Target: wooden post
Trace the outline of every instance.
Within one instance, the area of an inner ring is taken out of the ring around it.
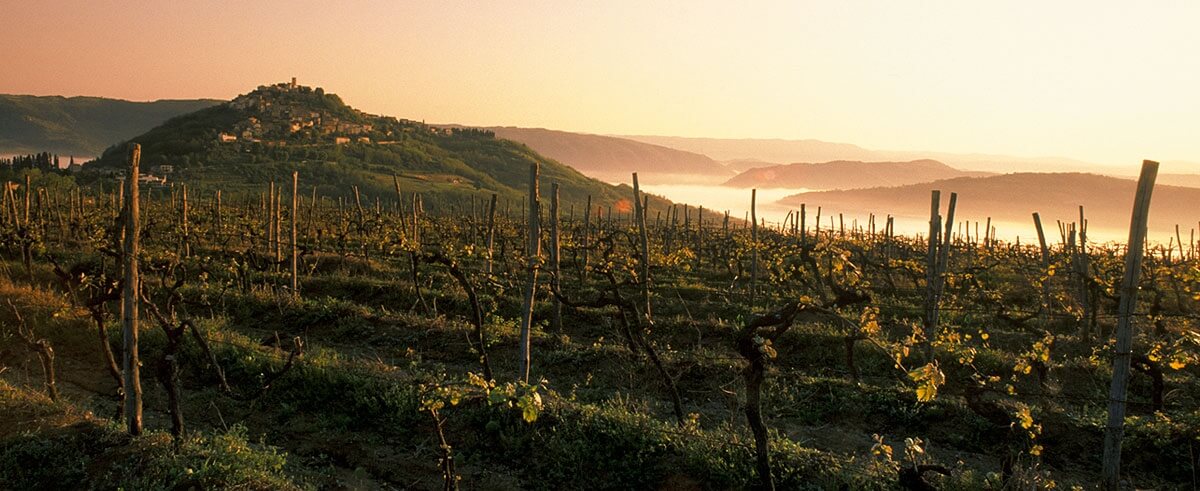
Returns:
[[[939,244],[939,238],[941,221],[939,213],[940,205],[940,190],[932,190],[930,222],[926,263],[926,284],[925,321],[924,329],[926,340],[926,356],[931,362],[933,358],[933,342],[936,334],[937,286],[936,288],[938,257],[937,252]]]
[[[752,245],[750,299],[750,308],[752,312],[756,305],[756,292],[758,277],[758,224],[756,216],[756,189],[752,189],[751,204],[750,210],[752,226],[751,233],[751,243]]]
[[[821,216],[822,211],[822,207],[818,206],[817,212],[815,217],[814,226],[815,224],[814,233],[814,239],[819,242],[820,238]]]
[[[31,199],[31,175],[26,172],[25,179],[25,185],[23,190],[24,206],[23,218],[22,223],[25,228],[28,228],[30,219]],[[140,151],[139,149],[138,154],[140,159]]]
[[[992,247],[992,236],[991,232],[992,228],[990,215],[987,219],[984,234],[985,232],[984,244],[985,248],[990,251]]]
[[[493,193],[490,200],[486,236],[487,253],[485,267],[485,274],[489,277],[493,274],[494,245],[495,225],[497,202],[497,195]]]
[[[123,257],[124,261],[123,312],[123,372],[125,377],[124,384],[126,390],[124,408],[128,432],[132,435],[140,435],[142,431],[142,392],[140,382],[140,365],[138,349],[139,272],[138,267],[139,238],[140,230],[139,188],[138,183],[141,145],[131,143],[129,156],[130,170],[127,182],[128,190],[125,194],[125,202],[126,214]]]
[[[306,222],[306,236],[311,240],[313,240],[315,223],[315,213],[317,206],[317,186],[313,185],[312,188],[310,203],[308,210]],[[319,241],[315,245],[320,246]],[[403,225],[403,218],[401,221]]]
[[[292,294],[294,299],[299,299],[298,284],[298,255],[297,240],[298,218],[298,171],[293,171],[292,176],[291,211],[289,217],[291,224],[291,237],[290,246],[291,252],[290,256],[291,282],[291,286]]]
[[[522,321],[519,334],[520,373],[519,378],[523,382],[528,383],[531,365],[531,334],[532,320],[541,250],[540,231],[540,206],[538,188],[539,169],[537,161],[530,164],[527,259],[528,260],[527,279],[527,287],[522,312]]]
[[[700,205],[697,211],[697,229],[695,255],[696,264],[696,268],[698,271],[702,263],[704,243],[704,207]]]
[[[946,274],[948,267],[948,256],[952,246],[951,233],[953,229],[957,197],[956,193],[952,192],[949,199],[947,213],[944,225],[944,233],[941,239],[942,244],[939,249],[934,280],[935,286],[934,290],[935,296],[933,303],[932,315],[930,323],[932,332],[935,336],[940,320],[940,302],[944,289]],[[929,337],[931,343],[933,338]]]
[[[1039,214],[1035,212],[1032,214],[1038,236],[1041,256],[1041,264],[1043,273],[1047,272],[1050,266],[1050,256],[1041,220]],[[1041,315],[1043,324],[1046,322],[1050,296],[1049,290],[1048,277],[1042,281],[1042,302]]]
[[[10,216],[9,212],[12,205],[10,198],[12,183],[7,181],[3,184],[4,187],[0,195],[2,195],[3,205],[3,212],[0,216],[0,224],[7,224],[11,222],[15,219],[15,216]]]
[[[944,223],[945,233],[942,239],[942,247],[939,253],[938,268],[938,272],[942,279],[938,280],[939,286],[938,290],[939,300],[942,290],[942,286],[944,283],[944,276],[947,268],[949,252],[952,244],[951,240],[950,232],[953,226],[956,206],[957,196],[953,191],[950,196],[946,218]]]
[[[672,245],[672,240],[675,234],[676,219],[677,213],[675,204],[673,205],[667,210],[667,228],[666,235],[663,242],[663,250],[664,254],[668,254],[673,250]]]
[[[190,257],[191,253],[190,240],[189,215],[189,204],[186,184],[184,184],[181,189],[182,199],[182,212],[183,244],[183,257]]]
[[[1175,224],[1175,235],[1176,241],[1178,245],[1181,259],[1186,257],[1186,253],[1183,247],[1183,243],[1181,239],[1179,224]]]
[[[639,277],[642,287],[642,299],[644,306],[644,315],[647,322],[652,318],[652,314],[649,290],[649,256],[648,233],[646,225],[646,211],[641,198],[637,172],[632,174],[636,218],[640,244]]]
[[[275,190],[274,203],[274,228],[275,232],[274,251],[274,257],[275,265],[273,270],[277,272],[281,269],[279,265],[282,261],[282,242],[281,238],[282,234],[282,215],[281,206],[282,184]]]
[[[1116,347],[1113,359],[1113,373],[1108,404],[1108,418],[1105,433],[1102,471],[1104,486],[1107,490],[1114,491],[1120,488],[1119,474],[1127,392],[1130,372],[1132,341],[1132,327],[1131,318],[1135,310],[1138,284],[1143,257],[1144,242],[1147,231],[1149,207],[1159,165],[1157,162],[1146,160],[1143,164],[1135,197],[1125,261],[1125,273],[1121,285],[1118,323],[1116,333]]]
[[[590,257],[590,241],[592,201],[590,193],[587,197],[587,206],[584,212],[583,237],[582,246],[583,251],[582,266],[580,273],[580,287],[586,280],[588,272]]]
[[[263,204],[264,211],[266,212],[266,217],[268,233],[267,234],[267,244],[268,254],[274,250],[274,244],[277,239],[277,230],[275,229],[274,212],[274,206],[275,184],[272,180],[269,187],[268,193]]]
[[[800,208],[799,217],[799,229],[800,241],[802,247],[806,240],[806,204],[802,203]]]
[[[551,272],[552,291],[560,291],[560,233],[559,186],[557,182],[552,182],[550,205],[550,238],[551,242],[549,251]],[[562,332],[562,304],[555,295],[552,306],[552,327],[557,331]]]
[[[361,198],[358,186],[353,186],[353,191],[355,199],[356,211],[359,224],[360,228],[361,228],[365,218],[364,213],[361,202]]]
[[[222,203],[222,191],[218,189],[215,196],[215,223],[213,236],[219,241],[223,241]]]
[[[395,174],[393,174],[393,180],[394,188],[396,195],[396,213],[399,214],[402,207],[402,195],[399,182],[398,181],[398,176]]]
[[[411,233],[412,241],[417,250],[421,249],[420,224],[420,195],[415,192],[412,195],[411,215],[412,225],[412,229]]]
[[[1079,291],[1081,303],[1083,310],[1083,319],[1080,330],[1081,337],[1086,339],[1091,333],[1094,307],[1091,296],[1090,260],[1087,248],[1087,230],[1084,207],[1079,205],[1078,250],[1076,257],[1077,270],[1079,282]]]

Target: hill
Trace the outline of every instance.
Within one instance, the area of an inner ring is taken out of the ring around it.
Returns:
[[[734,187],[832,189],[851,189],[903,185],[960,177],[978,176],[982,173],[960,171],[935,160],[916,160],[908,162],[868,162],[839,160],[825,163],[799,163],[750,169],[730,179],[724,185]]]
[[[139,102],[93,97],[34,96],[26,95],[0,95],[0,154],[32,153],[46,151],[65,155],[96,156],[113,142],[129,138],[142,133],[176,116],[219,104],[217,100],[163,100],[151,102]]]
[[[637,172],[651,180],[663,175],[674,176],[709,176],[723,179],[733,174],[729,169],[705,155],[623,138],[534,128],[490,127],[485,129],[494,132],[496,136],[524,143],[539,153],[575,168],[586,175],[606,180],[628,180],[631,172]]]
[[[598,204],[612,204],[629,198],[632,192],[588,178],[567,166],[541,156],[524,144],[497,138],[491,131],[459,128],[438,128],[403,119],[366,114],[345,104],[338,96],[321,90],[292,84],[262,86],[231,101],[173,118],[130,141],[142,144],[143,169],[157,173],[171,172],[168,179],[185,182],[198,188],[218,188],[232,191],[257,189],[267,182],[289,180],[292,170],[299,170],[304,187],[314,183],[322,195],[350,196],[355,185],[369,197],[394,197],[393,175],[400,177],[402,190],[429,193],[425,200],[453,204],[488,191],[506,198],[520,199],[527,190],[529,163],[539,162],[546,196],[551,181],[559,183],[563,200],[580,203],[590,194]],[[125,143],[108,148],[98,161],[85,165],[85,177],[97,178],[125,167]]]
[[[1031,223],[1031,213],[1038,212],[1053,226],[1054,220],[1076,221],[1078,216],[1078,206],[1083,205],[1091,227],[1121,230],[1128,230],[1136,184],[1134,180],[1082,173],[1016,173],[985,177],[965,177],[894,187],[801,193],[784,198],[781,203],[796,206],[801,203],[823,206],[828,210],[847,211],[865,211],[913,217],[928,217],[930,190],[939,189],[943,194],[943,204],[949,192],[958,193],[957,217],[974,220],[989,217],[1021,223]],[[1157,184],[1152,197],[1149,227],[1153,230],[1168,230],[1178,223],[1186,229],[1200,218],[1194,203],[1200,202],[1200,189]]]
[[[1156,182],[1158,183],[1177,186],[1200,188],[1200,174],[1171,174],[1165,173],[1159,175]],[[1200,164],[1190,164],[1196,167],[1200,167]],[[1118,176],[1128,178],[1137,178],[1133,177]]]
[[[685,137],[636,135],[638,136],[620,136],[628,139],[702,154],[721,161],[744,159],[750,159],[774,162],[821,162],[837,160],[881,160],[875,152],[852,144],[824,142],[819,140],[748,139],[694,138]]]
[[[775,166],[780,164],[776,162],[771,162],[755,159],[735,159],[720,162],[728,169],[734,172],[739,173],[749,170],[759,168]]]
[[[861,161],[905,161],[923,159],[937,160],[959,169],[992,172],[1044,172],[1048,170],[1062,171],[1111,173],[1114,167],[1060,157],[1028,157],[975,153],[955,153],[925,150],[917,151],[901,151],[881,149],[870,149],[851,144],[829,142],[811,139],[794,140],[788,139],[734,139],[655,136],[621,136],[630,139],[703,154],[721,161],[746,159],[773,162],[822,162],[838,160]]]

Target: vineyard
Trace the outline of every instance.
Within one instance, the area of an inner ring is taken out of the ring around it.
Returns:
[[[1034,245],[954,232],[954,195],[947,209],[934,194],[929,235],[896,236],[886,224],[830,229],[805,210],[776,225],[658,201],[652,212],[633,175],[633,194],[618,201],[559,201],[557,184],[540,176],[534,163],[526,200],[503,202],[489,192],[430,208],[396,179],[393,193],[361,194],[357,188],[321,195],[303,174],[281,175],[256,191],[191,190],[182,185],[139,190],[135,180],[85,186],[40,177],[5,186],[0,227],[0,489],[516,489],[1009,489],[1096,488],[1115,433],[1123,488],[1184,488],[1196,486],[1200,438],[1200,255],[1182,244],[1124,244],[1088,242],[1085,215]],[[1130,262],[1141,269],[1127,289],[1121,287]],[[1125,417],[1109,420],[1114,403]],[[128,159],[137,173],[137,149]]]

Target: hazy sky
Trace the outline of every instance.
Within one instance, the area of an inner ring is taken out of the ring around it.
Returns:
[[[1136,167],[1142,158],[1200,162],[1200,2],[998,1],[646,2],[642,1],[438,2],[363,1],[219,2],[0,1],[5,35],[0,47],[0,92],[46,95],[92,95],[140,100],[206,97],[228,99],[261,85],[298,77],[303,85],[323,86],[364,111],[432,122],[539,127],[599,133],[726,137],[810,138],[851,143],[877,149],[1002,153],[1025,156],[1056,155]]]

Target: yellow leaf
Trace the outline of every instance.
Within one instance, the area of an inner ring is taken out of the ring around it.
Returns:
[[[916,389],[917,401],[926,402],[933,400],[936,395],[937,390],[935,386],[928,384],[923,384]]]
[[[1027,429],[1031,428],[1033,424],[1033,419],[1028,408],[1026,407],[1022,407],[1017,414],[1018,419],[1022,428]]]
[[[1186,362],[1179,360],[1173,360],[1169,363],[1169,367],[1175,370],[1180,370],[1186,366]]]

